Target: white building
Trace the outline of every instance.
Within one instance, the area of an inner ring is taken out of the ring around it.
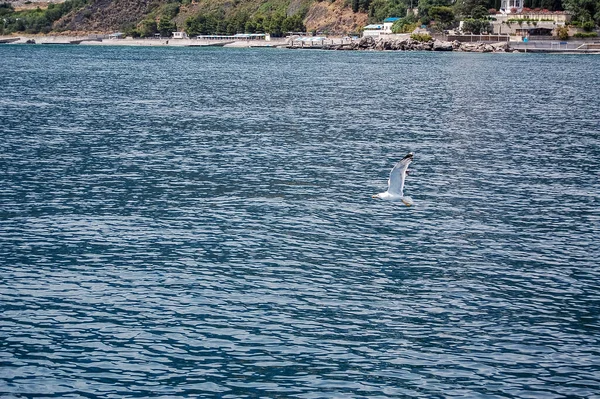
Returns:
[[[500,9],[501,13],[506,13],[508,14],[516,10],[516,14],[522,12],[524,4],[524,0],[501,0],[501,5]]]
[[[364,28],[363,32],[363,36],[371,36],[378,37],[382,35],[387,35],[392,34],[392,25],[401,18],[392,17],[390,18],[386,18],[383,22],[383,24],[374,24],[368,25]]]
[[[378,37],[380,36],[383,29],[383,25],[381,24],[373,24],[365,26],[365,27],[363,31],[363,37],[370,36]]]
[[[400,19],[401,18],[395,17],[385,18],[383,25],[383,30],[384,34],[392,34],[392,27],[394,23]]]
[[[184,32],[172,32],[174,40],[175,39],[184,39],[188,38],[187,34]]]
[[[570,13],[562,11],[548,12],[541,12],[529,11],[516,14],[495,14],[492,22],[493,34],[513,35],[517,38],[523,36],[547,36],[556,35],[556,30],[568,24],[571,20],[572,16]]]

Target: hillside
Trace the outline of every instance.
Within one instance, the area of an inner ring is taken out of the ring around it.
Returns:
[[[458,26],[458,21],[464,21],[463,28],[476,34],[491,30],[490,21],[500,4],[500,0],[67,0],[62,2],[28,1],[0,0],[0,34],[25,33],[106,33],[119,31],[134,37],[170,36],[172,31],[184,31],[191,36],[206,34],[267,33],[275,37],[285,36],[289,32],[310,32],[330,34],[358,34],[366,24],[381,21],[388,17],[403,17],[394,24],[393,32],[411,32],[418,26],[427,25],[434,31],[441,31]],[[584,30],[591,36],[598,35],[593,31],[600,22],[600,0],[565,0],[563,7],[573,15],[571,24]],[[544,13],[555,10],[563,10],[562,0],[524,0],[524,10]],[[407,11],[415,5],[418,9],[418,16]]]
[[[360,11],[354,12],[348,0],[195,0],[92,0],[38,1],[8,0],[14,10],[22,14],[20,19],[15,18],[8,21],[4,28],[10,28],[11,23],[15,25],[12,31],[25,31],[29,33],[70,32],[107,32],[124,31],[129,34],[145,36],[161,31],[185,30],[192,34],[203,33],[236,33],[249,31],[266,32],[279,36],[287,31],[319,31],[341,34],[357,32],[367,23],[368,18],[366,12]]]
[[[368,23],[367,13],[361,12],[354,13],[350,7],[344,6],[345,2],[342,0],[337,0],[333,2],[326,1],[313,3],[309,9],[304,19],[304,23],[308,31],[322,31],[338,33],[357,32]]]

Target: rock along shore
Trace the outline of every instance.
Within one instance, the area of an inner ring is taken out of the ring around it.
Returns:
[[[508,42],[488,43],[477,42],[473,43],[462,43],[458,41],[441,41],[437,39],[433,39],[429,41],[422,42],[409,38],[392,39],[388,38],[376,38],[367,36],[351,43],[326,45],[322,48],[330,50],[373,50],[420,51],[448,51],[471,52],[489,53],[512,52]]]

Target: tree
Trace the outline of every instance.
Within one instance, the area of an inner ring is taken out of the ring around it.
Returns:
[[[140,36],[139,32],[137,31],[136,26],[132,23],[127,23],[123,25],[122,25],[120,30],[122,31],[125,36],[130,36],[134,38],[136,38]]]
[[[249,20],[248,14],[244,13],[236,13],[232,17],[228,19],[227,29],[227,33],[231,35],[238,33],[244,33],[246,24]]]
[[[462,30],[465,32],[475,34],[483,34],[491,32],[492,28],[490,23],[486,20],[470,18],[463,20],[463,25]]]
[[[371,0],[369,6],[368,14],[369,16],[369,21],[373,23],[380,22],[389,17],[399,17],[407,15],[407,4],[402,0]]]
[[[196,36],[202,34],[203,26],[198,17],[200,16],[195,16],[197,17],[189,17],[185,20],[184,25],[184,30],[187,34],[189,36]]]
[[[257,31],[256,27],[256,23],[254,20],[250,20],[246,22],[244,29],[245,33],[254,33]]]
[[[211,14],[206,15],[204,14],[200,14],[188,18],[184,23],[184,31],[190,36],[205,35],[209,34],[222,33],[218,31],[219,22],[215,16]]]
[[[471,10],[471,17],[474,19],[486,19],[489,15],[489,11],[486,7],[482,6],[477,6]]]
[[[16,18],[15,23],[15,31],[21,32],[19,31],[25,31],[26,27],[26,26],[25,22],[23,18]]]
[[[175,23],[165,18],[161,18],[157,27],[157,29],[162,37],[170,37],[172,33],[172,32],[177,31],[177,27]]]
[[[419,0],[418,3],[419,15],[422,19],[421,22],[428,22],[431,18],[430,13],[430,9],[435,6],[450,6],[450,0]]]
[[[154,35],[154,34],[158,32],[156,21],[152,20],[143,20],[137,30],[140,34],[140,36],[145,37],[150,37]]]
[[[284,33],[282,29],[283,21],[287,18],[282,14],[277,13],[273,15],[269,18],[265,19],[265,26],[264,24],[265,31],[275,37],[281,37]]]
[[[389,2],[386,0],[373,0],[370,4],[368,12],[369,20],[372,22],[379,22],[387,17],[388,7]]]
[[[451,25],[455,18],[454,13],[451,7],[441,6],[435,6],[430,8],[429,14],[432,19],[436,22],[436,26],[438,26],[442,31]]]
[[[482,7],[487,9],[487,0],[457,0],[454,6],[454,10],[455,14],[463,17],[472,16],[473,10],[478,7]]]
[[[264,23],[265,18],[261,15],[257,15],[259,16],[254,16],[254,20],[253,21],[255,25],[255,31],[258,32],[265,32]]]
[[[370,0],[359,0],[359,10],[365,12],[367,12],[369,9],[370,4]]]
[[[600,25],[600,0],[564,0],[563,7],[564,5],[565,10],[570,11],[573,15],[573,21],[581,23],[588,21],[593,21],[596,25]]]
[[[286,18],[283,22],[282,25],[282,31],[285,32],[304,32],[306,29],[304,25],[303,20],[299,14]]]
[[[397,21],[392,25],[392,33],[409,33],[413,31],[418,25],[418,19],[415,15],[411,13]]]
[[[569,29],[567,26],[563,26],[558,28],[557,29],[557,36],[558,36],[560,40],[567,40],[569,37]]]
[[[8,15],[14,13],[14,9],[11,3],[0,3],[0,16],[3,16]],[[49,6],[54,4],[50,3]]]
[[[180,10],[180,8],[179,4],[175,3],[166,3],[161,9],[161,20],[164,18],[171,20],[177,16]]]

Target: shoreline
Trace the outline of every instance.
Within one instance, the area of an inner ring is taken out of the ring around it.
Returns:
[[[265,48],[274,47],[286,46],[289,40],[284,38],[269,41],[261,40],[212,40],[190,39],[156,38],[140,38],[108,39],[98,35],[80,35],[72,36],[50,35],[21,35],[19,36],[0,36],[0,44],[19,44],[52,45],[75,45],[114,46],[173,47],[229,47],[242,48],[265,47]]]
[[[350,40],[346,37],[329,37],[319,44],[309,44],[301,46],[295,43],[293,38],[276,38],[269,41],[261,40],[205,40],[193,38],[180,39],[168,38],[125,38],[121,39],[107,38],[103,35],[95,35],[34,35],[0,36],[0,46],[4,44],[69,45],[112,46],[137,47],[215,47],[238,48],[274,48],[326,50],[332,51],[435,51],[432,41],[431,48],[419,46],[412,48],[379,45],[359,46],[361,39]],[[547,41],[527,42],[507,42],[508,47],[500,51],[491,50],[498,47],[498,43],[474,42],[461,42],[459,47],[455,43],[453,51],[449,49],[443,51],[464,52],[502,52],[568,54],[600,54],[600,42],[574,42],[568,43],[578,48],[563,46]],[[387,43],[388,39],[382,38],[378,43]],[[436,40],[437,43],[453,43]],[[409,39],[404,37],[404,41]]]

